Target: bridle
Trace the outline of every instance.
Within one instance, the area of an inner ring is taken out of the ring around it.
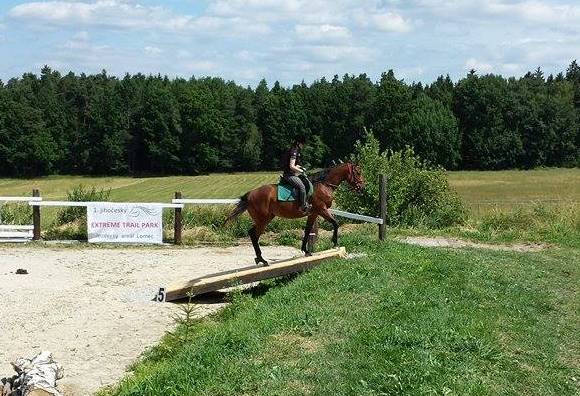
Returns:
[[[347,182],[352,185],[355,184],[354,179],[354,168],[353,164],[349,162],[347,165],[348,174],[347,175]],[[321,182],[334,190],[335,190],[340,186],[328,182],[326,181]]]
[[[349,183],[356,191],[360,191],[362,189],[362,185],[356,180],[355,179],[354,165],[353,164],[349,162],[347,166],[348,166],[348,181]]]

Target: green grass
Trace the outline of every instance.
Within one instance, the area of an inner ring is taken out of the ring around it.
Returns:
[[[277,182],[277,173],[257,173],[221,174],[215,174],[204,176],[183,176],[140,178],[118,177],[101,177],[55,176],[43,178],[23,180],[19,179],[0,179],[0,196],[11,196],[30,195],[33,188],[39,188],[44,199],[62,199],[66,197],[66,192],[81,184],[88,186],[94,186],[98,189],[111,189],[111,200],[118,201],[147,202],[168,202],[173,198],[176,191],[182,191],[184,197],[209,198],[236,198],[250,189],[268,183]]]
[[[577,249],[556,249],[533,254],[469,250],[442,250],[414,247],[391,242],[379,245],[372,237],[353,234],[342,238],[349,251],[364,252],[368,256],[348,261],[335,260],[290,281],[272,282],[249,293],[234,295],[234,302],[219,314],[199,320],[185,335],[184,327],[150,351],[118,389],[103,392],[108,395],[347,395],[576,395],[580,390],[580,299],[578,295],[580,253]]]

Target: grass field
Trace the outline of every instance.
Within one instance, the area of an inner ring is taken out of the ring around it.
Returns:
[[[104,393],[111,395],[427,395],[577,395],[580,390],[580,326],[578,286],[580,279],[577,265],[580,259],[578,249],[555,249],[539,253],[517,253],[486,250],[443,250],[413,247],[394,242],[379,245],[373,236],[350,234],[342,240],[348,250],[367,254],[359,259],[331,262],[292,280],[274,282],[242,295],[234,295],[233,304],[220,314],[184,327],[149,353],[117,390]]]
[[[265,173],[215,174],[204,176],[186,176],[155,178],[130,178],[126,177],[104,178],[62,176],[23,180],[0,179],[0,196],[30,195],[32,188],[39,188],[44,199],[62,199],[66,197],[66,192],[80,184],[111,190],[111,199],[116,201],[151,202],[169,202],[175,191],[182,191],[184,197],[209,198],[224,198],[237,197],[252,188],[268,183],[277,182],[278,173]],[[495,209],[503,210],[526,204],[532,201],[541,202],[580,201],[580,169],[548,169],[544,170],[483,172],[449,172],[450,183],[457,190],[474,214],[485,213]]]

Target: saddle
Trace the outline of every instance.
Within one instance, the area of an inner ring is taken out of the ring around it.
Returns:
[[[277,184],[277,197],[278,201],[287,202],[296,201],[298,198],[298,190],[292,186],[287,184],[281,176],[278,186]],[[309,201],[312,196],[314,191],[313,185],[308,178],[303,176],[299,176],[304,183],[306,188],[306,193],[307,201]]]

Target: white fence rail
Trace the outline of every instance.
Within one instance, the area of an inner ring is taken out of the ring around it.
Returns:
[[[86,207],[90,205],[97,205],[101,204],[106,205],[124,205],[128,203],[112,202],[87,202],[65,201],[40,201],[38,202],[29,202],[29,206],[54,207]],[[182,208],[185,206],[183,204],[169,203],[129,203],[132,205],[140,205],[155,206],[163,208]]]
[[[21,243],[30,241],[33,237],[33,225],[10,225],[0,224],[0,243]],[[27,197],[13,196],[0,196],[0,205],[7,203],[21,202],[24,203],[37,202],[42,201],[42,197],[25,196]]]
[[[3,202],[37,202],[42,201],[42,197],[18,197],[13,196],[9,197],[0,197],[0,203]]]
[[[33,225],[0,225],[0,243],[19,243],[31,241],[33,237]]]
[[[202,205],[204,204],[209,205],[209,204],[213,205],[226,204],[236,204],[241,200],[237,199],[174,199],[173,198],[172,203],[177,204],[198,204]]]
[[[377,224],[383,224],[383,219],[378,218],[369,216],[351,213],[336,209],[330,209],[330,211],[333,215],[347,218],[360,221]]]
[[[0,225],[0,231],[8,231],[12,230],[27,231],[31,231],[33,230],[33,226],[31,225]]]

